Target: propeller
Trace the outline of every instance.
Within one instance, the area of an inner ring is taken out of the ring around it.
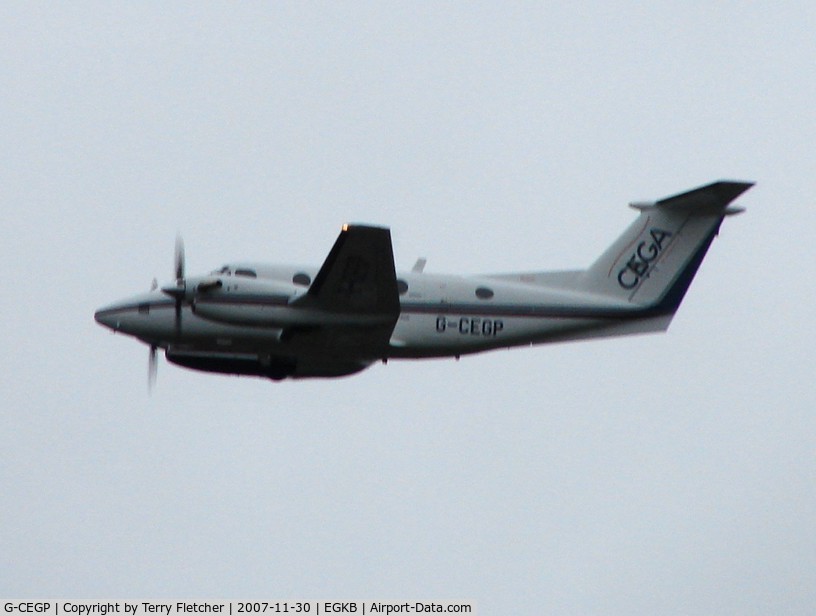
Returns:
[[[181,326],[182,302],[186,293],[185,266],[185,257],[183,240],[180,234],[176,236],[174,256],[174,265],[176,282],[175,286],[165,286],[161,289],[163,293],[175,299],[175,325],[177,336],[180,332]]]
[[[179,333],[181,328],[181,318],[182,300],[186,291],[185,270],[185,254],[183,241],[181,235],[177,234],[175,243],[174,258],[176,281],[176,287],[181,291],[176,295],[175,312],[175,321],[177,333]]]
[[[157,357],[157,345],[151,345],[150,347],[148,365],[148,392],[152,393],[156,383],[158,366]]]
[[[175,244],[174,256],[175,272],[177,283],[184,280],[185,260],[185,255],[183,239],[180,234],[177,234]]]
[[[175,242],[174,257],[174,263],[175,285],[162,286],[161,291],[175,300],[175,326],[176,336],[180,336],[182,320],[182,303],[185,299],[187,287],[185,276],[185,253],[183,240],[180,234],[177,234]],[[157,352],[158,348],[156,344],[151,344],[148,359],[148,389],[151,393],[156,383],[158,365]],[[158,287],[155,277],[151,284],[151,292]]]

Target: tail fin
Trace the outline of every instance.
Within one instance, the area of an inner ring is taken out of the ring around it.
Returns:
[[[677,309],[725,216],[741,212],[741,208],[729,207],[730,203],[754,184],[744,182],[720,181],[651,203],[631,203],[641,214],[635,221],[601,256],[581,277],[581,287],[588,291],[630,302],[635,307],[648,308],[658,314],[671,314]]]

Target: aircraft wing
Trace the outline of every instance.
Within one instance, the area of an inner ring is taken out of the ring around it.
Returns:
[[[378,357],[387,346],[395,324],[399,316],[400,307],[390,232],[387,228],[359,225],[345,225],[306,294],[295,300],[294,304],[309,309],[315,309],[328,315],[325,325],[289,329],[282,335],[300,348],[306,356],[313,355],[324,362],[340,362],[354,359]],[[333,323],[330,315],[345,317]],[[356,325],[350,323],[359,317],[362,321]]]
[[[390,231],[386,228],[360,225],[345,225],[308,291],[304,302],[326,311],[346,314],[375,315],[392,315],[396,318],[399,313],[399,300]]]

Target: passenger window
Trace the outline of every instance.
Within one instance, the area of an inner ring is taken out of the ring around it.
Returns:
[[[300,272],[294,275],[292,280],[294,284],[302,286],[308,286],[311,284],[311,280],[310,276],[305,273]]]
[[[249,269],[235,269],[235,276],[240,276],[252,278],[256,278],[257,276],[256,271]]]
[[[477,298],[484,300],[490,299],[495,295],[492,289],[485,287],[478,287],[475,292]]]

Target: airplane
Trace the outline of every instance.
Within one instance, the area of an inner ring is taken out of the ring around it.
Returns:
[[[167,361],[189,369],[220,374],[266,377],[274,380],[345,376],[357,373],[382,360],[454,357],[496,349],[555,342],[666,331],[724,218],[744,211],[731,203],[754,184],[740,181],[720,181],[656,201],[630,203],[640,214],[620,236],[586,270],[536,271],[468,276],[425,273],[425,260],[420,258],[410,272],[396,273],[389,228],[360,224],[345,224],[320,269],[235,262],[203,275],[186,277],[183,242],[177,237],[175,255],[175,281],[160,288],[154,279],[150,291],[97,310],[95,321],[115,332],[135,337],[150,347],[148,382],[155,383],[158,349],[163,349]]]

